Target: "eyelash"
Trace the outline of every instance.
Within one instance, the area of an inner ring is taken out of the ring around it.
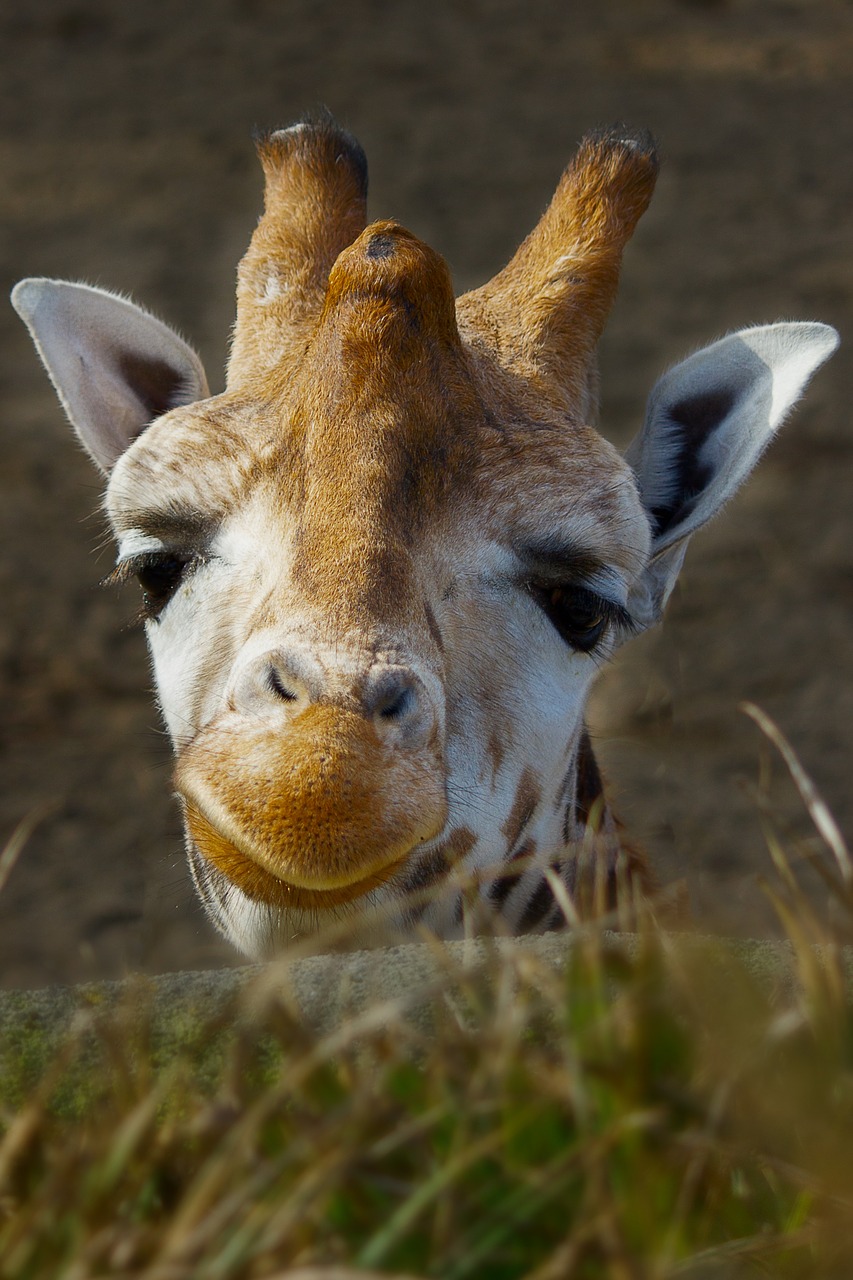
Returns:
[[[632,618],[624,607],[601,597],[584,587],[531,582],[528,587],[531,596],[545,614],[563,640],[578,652],[591,653],[611,626],[631,631],[635,628]],[[198,563],[198,558],[170,552],[151,552],[134,557],[119,564],[105,581],[105,585],[120,585],[136,575],[143,592],[142,621],[157,620],[187,575],[187,569]]]
[[[602,597],[587,588],[574,585],[530,582],[528,591],[564,641],[577,652],[592,653],[611,628],[634,630],[633,619],[624,607]]]
[[[139,621],[152,621],[157,620],[185,578],[188,570],[200,563],[199,557],[165,551],[144,553],[121,562],[105,580],[104,585],[121,585],[136,576],[142,589],[143,600]]]

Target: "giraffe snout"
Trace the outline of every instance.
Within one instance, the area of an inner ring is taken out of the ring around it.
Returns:
[[[415,750],[435,742],[441,730],[440,701],[421,676],[408,664],[397,662],[375,662],[364,672],[323,670],[305,655],[275,649],[265,653],[250,662],[239,675],[231,701],[234,709],[253,718],[265,718],[285,726],[314,706],[335,706],[362,717],[371,724],[379,741],[406,750]]]
[[[200,732],[178,759],[176,781],[191,846],[251,898],[280,908],[329,909],[362,896],[393,879],[420,845],[440,834],[447,820],[446,778],[440,709],[426,681],[405,664],[375,664],[356,682],[324,678],[308,663],[268,652],[247,666],[235,688],[229,709]]]

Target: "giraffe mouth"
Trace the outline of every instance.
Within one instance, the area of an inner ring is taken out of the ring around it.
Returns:
[[[185,802],[185,819],[190,837],[198,852],[251,900],[284,910],[323,911],[351,903],[384,886],[401,870],[408,858],[409,851],[393,857],[365,875],[360,867],[351,879],[338,875],[334,880],[324,885],[296,883],[272,872],[260,864],[252,854],[221,833],[193,802]]]

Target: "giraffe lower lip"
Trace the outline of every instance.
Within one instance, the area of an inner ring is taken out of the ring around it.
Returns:
[[[285,910],[326,910],[353,902],[385,884],[404,864],[406,857],[398,857],[367,875],[361,875],[347,882],[313,887],[295,884],[269,871],[217,830],[195,806],[187,805],[186,816],[192,842],[201,855],[221,872],[250,899]]]
[[[325,889],[310,889],[293,885],[253,864],[244,860],[244,868],[224,872],[229,878],[250,899],[284,910],[296,910],[325,911],[354,902],[380,887],[394,874],[400,864],[393,864],[384,875],[374,875],[344,887]]]

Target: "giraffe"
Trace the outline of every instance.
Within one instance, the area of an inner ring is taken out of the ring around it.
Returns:
[[[265,177],[264,210],[238,271],[236,321],[224,392],[211,396],[199,356],[170,328],[126,299],[89,286],[42,279],[22,280],[12,295],[78,437],[106,478],[105,510],[119,548],[114,580],[138,578],[160,707],[175,749],[174,777],[194,884],[215,926],[247,956],[261,958],[331,921],[357,915],[369,932],[380,918],[402,938],[422,928],[457,937],[479,910],[515,934],[555,928],[576,914],[590,858],[599,884],[644,883],[651,872],[625,848],[605,798],[584,721],[584,705],[599,668],[627,638],[659,621],[691,539],[738,488],[814,372],[838,345],[835,330],[811,321],[752,327],[723,338],[671,368],[651,391],[643,426],[624,457],[596,430],[596,348],[615,294],[624,247],[651,198],[658,166],[651,136],[618,128],[584,138],[540,221],[503,271],[457,301],[444,259],[395,221],[366,222],[367,165],[360,144],[325,115],[261,136],[257,145]]]

